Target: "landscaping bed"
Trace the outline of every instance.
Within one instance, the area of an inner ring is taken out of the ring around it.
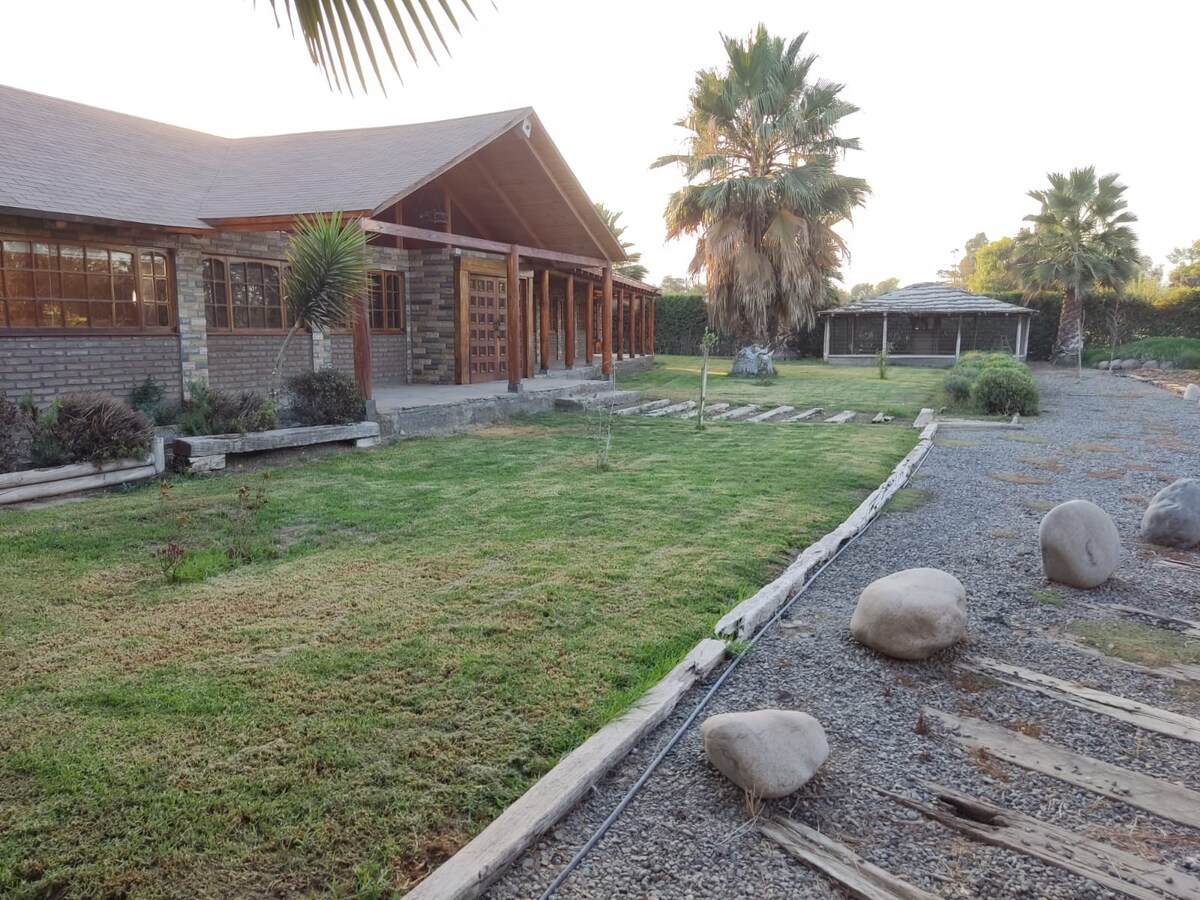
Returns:
[[[0,520],[0,772],[5,814],[0,851],[0,893],[183,895],[366,894],[406,889],[476,832],[561,756],[632,701],[707,634],[721,612],[769,580],[772,569],[845,518],[918,439],[911,429],[718,429],[698,434],[687,421],[615,421],[608,471],[597,469],[591,425],[574,416],[547,414],[469,435],[412,441],[240,479],[192,480],[92,499],[85,509],[7,510]],[[165,567],[173,543],[185,554],[172,582]]]
[[[710,359],[707,399],[708,403],[725,402],[735,405],[753,404],[763,407],[789,405],[799,410],[818,407],[830,412],[851,410],[872,415],[879,412],[902,419],[915,419],[921,408],[929,406],[945,375],[944,370],[892,366],[882,381],[875,367],[828,366],[819,360],[775,361],[776,376],[764,380],[732,377],[728,375],[732,360],[725,358]],[[641,390],[647,399],[668,398],[677,400],[698,399],[701,357],[657,355],[653,370],[618,378],[618,387]]]

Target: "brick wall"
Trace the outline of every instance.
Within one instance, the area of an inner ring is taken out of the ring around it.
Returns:
[[[402,333],[374,333],[370,335],[371,351],[372,380],[374,385],[387,384],[402,384],[406,382],[408,370],[407,365],[407,335]],[[340,333],[332,336],[332,368],[353,375],[353,339],[349,333]]]
[[[0,337],[0,386],[13,401],[29,393],[41,405],[58,395],[75,391],[93,390],[126,402],[132,390],[150,376],[163,388],[165,397],[178,401],[181,395],[181,383],[178,342],[174,335],[78,337]]]
[[[209,383],[215,390],[230,391],[252,391],[265,392],[269,390],[272,365],[284,339],[284,335],[209,333],[208,340]],[[283,366],[283,376],[285,380],[293,375],[312,370],[312,349],[311,338],[306,332],[296,333],[289,345]]]

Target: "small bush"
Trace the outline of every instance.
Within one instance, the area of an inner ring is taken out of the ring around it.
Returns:
[[[270,430],[278,427],[278,419],[273,403],[262,395],[252,392],[240,392],[230,393],[214,391],[201,382],[191,382],[188,387],[189,397],[183,404],[177,423],[182,434],[196,436]]]
[[[1200,370],[1200,352],[1194,352],[1188,351],[1179,355],[1175,362],[1177,368],[1193,370]]]
[[[947,376],[944,383],[944,388],[948,396],[955,402],[965,402],[970,398],[972,383],[974,379],[961,374],[952,373]]]
[[[151,421],[142,413],[118,401],[96,394],[80,393],[57,398],[45,411],[38,411],[29,404],[32,437],[30,455],[34,467],[47,467],[79,462],[98,463],[111,460],[144,457],[148,451],[153,434]]]
[[[971,398],[985,413],[1008,415],[1037,415],[1039,396],[1033,380],[1027,369],[1019,369],[1002,366],[985,369],[971,387]]]
[[[156,420],[159,405],[164,395],[163,389],[150,375],[132,391],[130,397],[130,405],[151,419]]]
[[[19,406],[8,400],[4,391],[0,389],[0,473],[13,472],[25,467],[27,456],[28,432],[27,418]]]
[[[330,369],[325,369],[318,371],[306,372],[288,379],[287,387],[291,400],[291,412],[302,425],[336,425],[362,422],[365,416],[365,404],[361,393],[353,378],[345,373]]]

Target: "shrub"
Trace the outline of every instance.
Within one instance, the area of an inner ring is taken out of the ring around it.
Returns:
[[[164,395],[163,389],[151,376],[147,376],[145,380],[132,391],[130,397],[130,405],[152,419],[156,419],[158,407]]]
[[[97,394],[81,393],[59,397],[44,411],[39,411],[27,404],[30,413],[32,438],[30,456],[34,467],[45,467],[85,461],[96,463],[119,459],[143,457],[148,451],[153,434],[151,421],[142,413],[118,401]]]
[[[945,393],[955,402],[965,402],[969,399],[974,378],[958,373],[951,373],[946,378],[944,384]]]
[[[189,435],[206,435],[268,430],[278,427],[278,420],[273,403],[262,395],[254,392],[220,392],[212,390],[203,382],[190,382],[188,386],[189,399],[184,402],[177,423],[182,434]]]
[[[1185,369],[1200,370],[1200,352],[1187,351],[1179,355],[1175,361],[1177,368]]]
[[[1000,366],[984,369],[971,386],[971,399],[986,413],[1009,415],[1016,413],[1023,415],[1035,415],[1038,410],[1039,395],[1028,369]]]
[[[361,393],[353,378],[345,373],[330,369],[302,373],[289,379],[287,383],[292,413],[302,425],[338,425],[363,421],[365,414],[365,404]]]
[[[26,462],[28,437],[27,418],[19,406],[8,400],[4,391],[0,388],[0,473],[16,471],[24,467]]]

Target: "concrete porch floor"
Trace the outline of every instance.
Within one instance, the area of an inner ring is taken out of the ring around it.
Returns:
[[[548,392],[561,392],[577,388],[584,392],[593,392],[607,385],[604,380],[588,380],[575,375],[566,374],[564,370],[552,370],[551,374],[522,379],[522,394],[509,394],[507,381],[496,381],[477,384],[449,385],[406,384],[395,385],[383,384],[373,387],[374,399],[379,416],[402,410],[434,406],[452,405],[485,400],[511,398]]]

